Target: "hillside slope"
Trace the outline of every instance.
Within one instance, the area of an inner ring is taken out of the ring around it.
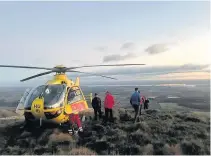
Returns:
[[[139,122],[134,125],[132,118],[134,113],[121,108],[114,111],[115,123],[109,123],[106,125],[101,124],[101,121],[94,121],[91,119],[93,115],[93,112],[86,113],[86,120],[83,124],[85,129],[85,133],[79,137],[75,136],[71,136],[65,131],[67,130],[54,127],[50,127],[41,129],[38,128],[25,130],[19,128],[23,123],[17,123],[10,126],[0,128],[1,145],[0,154],[80,154],[125,154],[129,155],[150,154],[148,155],[156,154],[160,155],[165,154],[185,154],[204,155],[202,154],[210,155],[210,118],[200,114],[187,112],[164,111],[156,110],[146,110],[140,118]]]

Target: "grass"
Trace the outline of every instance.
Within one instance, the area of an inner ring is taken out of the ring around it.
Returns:
[[[186,155],[190,154],[199,155],[210,155],[210,126],[209,117],[197,113],[187,112],[183,112],[155,110],[148,110],[140,117],[139,122],[135,123],[133,121],[134,111],[126,111],[122,108],[119,110],[115,110],[114,117],[115,115],[115,122],[113,123],[102,124],[102,121],[95,121],[92,119],[93,115],[93,110],[86,112],[86,116],[89,116],[83,124],[85,130],[83,135],[78,136],[70,136],[67,132],[62,129],[56,128],[34,129],[30,131],[19,129],[20,125],[7,126],[6,129],[1,129],[1,142],[1,147],[0,154],[10,155],[11,154],[43,154],[81,155],[114,155],[118,154],[123,155]]]

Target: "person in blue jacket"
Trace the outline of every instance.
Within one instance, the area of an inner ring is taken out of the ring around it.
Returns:
[[[136,120],[138,113],[140,105],[141,99],[140,101],[141,97],[140,99],[140,93],[138,92],[138,88],[135,88],[135,91],[132,95],[130,99],[130,103],[133,107],[135,111],[135,116],[134,120],[136,121]]]

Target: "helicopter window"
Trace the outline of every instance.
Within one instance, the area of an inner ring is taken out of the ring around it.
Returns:
[[[31,107],[32,103],[42,92],[45,87],[45,85],[41,85],[43,86],[39,86],[31,91],[29,95],[26,100],[25,104],[25,108]]]
[[[79,88],[75,90],[73,90],[72,87],[69,91],[68,96],[67,100],[68,98],[68,104],[71,104],[78,101],[83,100],[84,100],[81,90]]]
[[[22,114],[22,109],[24,108],[24,104],[27,98],[29,93],[30,93],[30,89],[26,89],[26,90],[23,95],[18,104],[16,109],[16,113],[21,114]]]
[[[58,84],[56,85],[48,85],[43,94],[44,100],[44,105],[46,106],[50,106],[58,102],[59,101],[62,94],[62,92],[63,94],[66,88],[65,85]]]
[[[36,88],[32,90],[32,91],[28,97],[27,98],[27,99],[25,103],[25,108],[31,107],[32,103],[38,96],[42,95],[44,99],[44,105],[46,106],[50,106],[56,103],[60,98],[66,87],[64,86],[66,85],[57,84],[55,85],[43,85]]]
[[[19,103],[24,104],[25,100],[26,100],[29,93],[30,93],[30,89],[26,89],[26,90],[23,95],[19,102]]]

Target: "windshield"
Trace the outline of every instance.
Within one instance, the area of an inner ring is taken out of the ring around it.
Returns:
[[[23,115],[24,111],[23,113],[24,105],[24,104],[28,96],[28,94],[29,94],[31,89],[26,89],[21,99],[18,104],[17,108],[16,109],[16,113],[20,115]]]
[[[68,94],[68,104],[71,104],[78,101],[83,100],[85,99],[83,98],[81,90],[77,87],[77,88],[72,89],[71,87]]]
[[[62,98],[59,98],[64,96],[62,96],[64,93],[66,88],[65,85],[57,84],[55,85],[49,85],[46,87],[44,93],[43,91],[44,103],[45,108],[47,106],[51,106],[57,103]]]
[[[27,97],[30,92],[31,89],[26,89],[24,93],[19,102],[19,104],[24,104],[25,100],[26,102]]]
[[[39,86],[31,90],[28,97],[27,98],[24,105],[25,108],[30,108],[32,104],[33,101],[41,94],[45,87],[45,85],[41,85],[43,86]]]
[[[59,101],[61,96],[62,96],[62,93],[64,93],[66,87],[64,86],[66,85],[57,84],[53,84],[55,85],[45,85],[39,86],[33,89],[32,90],[27,98],[26,102],[25,103],[25,108],[31,107],[32,103],[35,99],[41,95],[44,99],[44,106],[48,106],[47,107],[52,105]]]

